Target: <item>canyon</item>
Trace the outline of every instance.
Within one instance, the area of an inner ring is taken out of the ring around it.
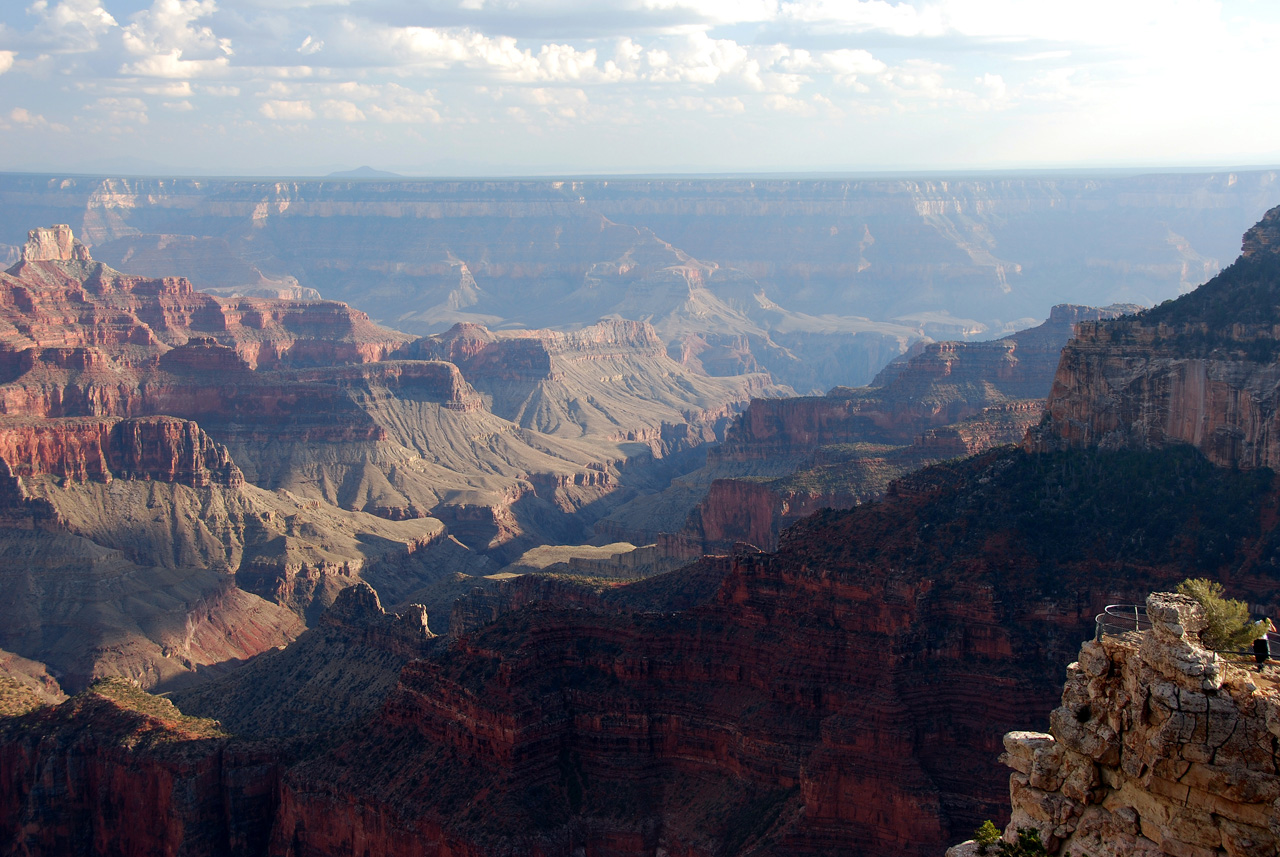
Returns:
[[[1105,603],[1137,600],[1193,574],[1222,580],[1265,615],[1279,610],[1280,494],[1269,461],[1270,318],[1238,314],[1274,285],[1276,209],[1245,236],[1245,256],[1197,292],[1154,308],[1061,306],[1044,325],[990,342],[918,342],[926,324],[905,325],[874,385],[797,398],[754,398],[787,391],[771,366],[786,331],[687,334],[687,315],[658,312],[664,300],[758,286],[759,280],[594,213],[619,190],[580,187],[581,232],[617,244],[636,267],[583,276],[588,288],[647,302],[649,320],[597,316],[555,331],[523,329],[476,312],[422,314],[418,331],[400,334],[347,304],[313,299],[336,288],[267,267],[255,295],[203,294],[184,278],[122,274],[93,259],[114,240],[205,258],[190,239],[150,240],[183,207],[237,219],[261,187],[177,184],[151,209],[126,194],[91,211],[92,252],[61,227],[35,231],[0,284],[6,381],[0,385],[0,502],[9,679],[0,684],[0,836],[24,853],[555,855],[934,855],[988,818],[1008,819],[1007,779],[997,759],[1007,731],[1060,726],[1061,676]],[[566,187],[419,187],[408,183],[386,211],[480,216],[486,192],[557,209]],[[333,208],[318,207],[285,182],[262,211],[261,235],[323,210],[335,242],[359,195],[340,183]],[[511,276],[556,307],[551,263]],[[449,270],[473,291],[495,287],[475,271],[496,271],[458,257]],[[1167,380],[1205,364],[1206,394]],[[985,276],[1013,270],[970,253]],[[646,547],[614,556],[620,532]],[[445,191],[475,198],[434,209]],[[145,210],[155,232],[128,231]],[[1171,193],[1191,178],[1150,183]],[[538,559],[541,544],[571,550]]]
[[[1029,428],[1041,421],[1045,393],[1050,389],[1061,351],[1079,323],[1113,318],[1142,309],[1131,304],[1097,308],[1060,304],[1043,324],[994,341],[921,343],[883,369],[866,388],[837,387],[822,397],[757,398],[727,430],[723,443],[708,450],[706,467],[678,479],[667,506],[678,512],[680,499],[695,503],[677,530],[653,534],[664,551],[686,559],[727,550],[740,541],[773,551],[782,529],[822,508],[845,509],[880,497],[893,480],[938,461],[976,454],[996,446],[1021,442]],[[651,533],[626,529],[628,507],[596,525],[641,541]]]
[[[975,175],[814,180],[673,178],[560,181],[417,181],[156,179],[0,175],[0,247],[15,263],[32,223],[65,223],[112,267],[151,277],[179,275],[222,296],[317,297],[345,301],[384,325],[418,335],[444,332],[459,321],[500,328],[571,330],[610,317],[649,321],[674,359],[715,376],[767,370],[776,382],[806,394],[868,383],[885,363],[922,336],[943,339],[994,338],[1039,323],[1055,304],[1159,303],[1198,286],[1235,258],[1237,237],[1274,203],[1275,171],[1152,175]]]
[[[474,325],[424,339],[380,327],[362,313],[338,302],[211,297],[179,277],[153,278],[122,274],[95,260],[67,226],[32,230],[21,261],[0,276],[0,456],[5,461],[3,590],[15,604],[0,633],[0,645],[47,664],[72,691],[103,675],[123,675],[150,687],[189,679],[285,644],[318,619],[340,590],[364,579],[376,581],[385,594],[405,595],[461,570],[493,570],[537,544],[583,541],[593,519],[664,478],[673,461],[718,437],[733,414],[756,394],[780,391],[761,373],[722,378],[697,375],[671,359],[647,323],[609,321],[568,334],[535,331],[495,336]],[[93,585],[78,590],[52,580],[87,573]],[[585,387],[593,390],[590,409],[578,406]]]
[[[1047,407],[1051,420],[1049,429],[1033,440],[1040,445],[1093,445],[1146,448],[1182,443],[1193,445],[1211,460],[1223,466],[1275,468],[1280,462],[1276,417],[1277,368],[1274,357],[1280,337],[1280,316],[1274,298],[1280,260],[1276,252],[1280,213],[1274,209],[1245,234],[1241,258],[1209,284],[1178,303],[1158,306],[1122,323],[1103,326],[1085,323],[1064,353]]]

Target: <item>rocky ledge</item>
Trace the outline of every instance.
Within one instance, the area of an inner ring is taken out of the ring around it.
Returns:
[[[1148,631],[1103,636],[1082,646],[1078,661],[1070,665],[1060,707],[1052,713],[1050,733],[1009,732],[1001,760],[1015,771],[1010,778],[1012,816],[1003,838],[1012,844],[1021,828],[1036,828],[1049,853],[1082,857],[1223,857],[1262,857],[1276,854],[1280,836],[1280,771],[1276,747],[1280,734],[1280,688],[1272,679],[1231,664],[1199,643],[1199,632],[1206,626],[1202,608],[1186,596],[1155,592],[1147,599]],[[968,857],[981,852],[973,841],[948,849],[947,857]]]

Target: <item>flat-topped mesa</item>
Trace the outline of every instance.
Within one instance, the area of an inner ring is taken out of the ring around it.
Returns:
[[[620,319],[604,319],[595,324],[572,331],[539,330],[491,331],[476,323],[458,323],[444,333],[423,338],[402,349],[406,355],[418,359],[444,360],[458,364],[470,381],[479,385],[512,380],[549,380],[562,378],[564,373],[555,366],[559,362],[590,362],[623,356],[666,357],[666,347],[650,323]]]
[[[519,338],[502,337],[477,324],[461,323],[442,334],[422,338],[405,348],[405,355],[414,359],[447,361],[458,366],[472,383],[482,386],[503,382],[548,380],[554,377],[551,353],[541,338],[534,336]]]
[[[1280,734],[1280,692],[1273,675],[1261,676],[1229,664],[1203,646],[1198,635],[1206,625],[1202,608],[1192,598],[1155,592],[1146,599],[1150,630],[1105,635],[1082,645],[1078,661],[1069,665],[1061,705],[1051,716],[1050,733],[1010,732],[1004,738],[1003,762],[1015,771],[1010,778],[1012,814],[1003,839],[1014,843],[1020,828],[1035,828],[1050,854],[1084,857],[1144,857],[1158,855],[1257,857],[1276,854],[1280,831],[1275,808],[1280,795],[1280,772],[1273,749]],[[968,842],[948,850],[949,857],[966,857],[978,853],[976,843]]]
[[[457,365],[494,414],[529,429],[566,438],[593,436],[606,440],[645,443],[657,458],[719,438],[727,421],[755,396],[791,392],[774,384],[766,373],[714,379],[675,362],[650,323],[608,318],[575,330],[513,330],[491,331],[478,324],[461,323],[440,334],[424,337],[405,346],[393,356],[423,360],[443,360]]]
[[[166,371],[177,374],[204,373],[220,376],[234,375],[250,371],[250,364],[233,348],[219,344],[213,337],[197,336],[163,354],[159,360],[159,366]]]
[[[595,323],[572,331],[514,332],[513,337],[536,335],[553,354],[562,354],[572,359],[591,359],[599,354],[626,353],[634,352],[657,356],[666,354],[666,347],[654,327],[649,322],[607,317]]]
[[[1244,235],[1241,259],[1195,291],[1134,316],[1111,321],[1081,321],[1076,338],[1063,349],[1046,410],[1046,422],[1028,434],[1026,448],[1041,451],[1067,447],[1154,448],[1183,443],[1195,446],[1216,464],[1233,468],[1280,467],[1280,273],[1280,208],[1275,208]]]
[[[86,262],[90,261],[88,249],[74,237],[71,227],[66,224],[57,224],[50,227],[40,227],[29,231],[27,241],[22,250],[22,260],[30,262],[53,261],[71,261]]]
[[[449,410],[465,412],[474,412],[483,409],[483,401],[467,381],[456,365],[448,362],[429,360],[388,360],[366,364],[297,370],[282,375],[302,384],[326,385],[335,389],[370,388],[382,388],[395,391],[401,398],[433,402]]]

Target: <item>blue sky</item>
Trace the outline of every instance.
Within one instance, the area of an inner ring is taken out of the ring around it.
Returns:
[[[364,164],[412,175],[917,170],[1280,164],[1280,92],[1273,69],[1280,54],[1280,4],[1249,0],[984,0],[897,3],[886,0],[93,0],[38,0],[0,10],[0,169],[258,175],[316,175]]]

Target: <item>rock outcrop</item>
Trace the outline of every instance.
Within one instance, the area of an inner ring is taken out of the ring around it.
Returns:
[[[70,226],[64,223],[50,227],[37,228],[28,232],[28,239],[22,250],[22,261],[39,262],[43,261],[80,262],[90,262],[88,250],[82,243],[75,239]]]
[[[783,534],[777,554],[740,552],[714,561],[727,566],[715,596],[677,612],[624,603],[613,591],[571,592],[569,584],[529,576],[464,601],[451,626],[454,646],[408,668],[368,733],[285,776],[280,847],[292,841],[293,853],[335,854],[355,836],[369,836],[376,849],[408,848],[410,853],[497,853],[531,839],[548,855],[609,848],[614,853],[787,853],[937,854],[946,830],[967,831],[1000,812],[1006,788],[995,762],[1004,725],[1023,717],[1046,724],[1060,687],[1055,681],[1103,604],[1180,580],[1189,545],[1236,545],[1196,516],[1222,500],[1176,496],[1177,485],[1248,499],[1250,510],[1231,532],[1252,533],[1230,557],[1195,552],[1215,567],[1238,569],[1235,581],[1263,604],[1274,600],[1272,493],[1254,475],[1218,470],[1185,454],[1063,453],[1038,458],[1009,448],[903,480],[883,503],[811,516]],[[680,571],[634,585],[679,587]],[[1110,523],[1098,529],[1080,527],[1081,514]]]
[[[117,478],[174,482],[195,487],[217,484],[234,488],[244,483],[243,475],[223,445],[215,443],[195,422],[164,416],[124,419],[110,417],[101,419],[0,420],[0,460],[7,464],[12,476],[24,477],[52,476],[77,483],[90,479],[108,483]]]
[[[185,717],[169,702],[141,692],[123,680],[104,682],[55,708],[42,708],[18,718],[0,719],[0,826],[10,851],[33,854],[213,854],[247,857],[264,853],[278,798],[275,786],[283,755],[269,748],[231,739],[216,722]]]
[[[146,365],[149,356],[198,338],[210,339],[235,350],[250,367],[327,365],[381,360],[412,337],[374,325],[366,314],[334,301],[305,302],[262,299],[218,299],[195,291],[189,281],[181,277],[146,277],[126,275],[92,259],[65,224],[32,231],[21,261],[0,276],[0,345],[12,364],[24,350],[37,349],[28,361],[40,360],[39,352],[46,349],[83,349],[101,352],[98,357],[125,366]]]
[[[428,358],[426,342],[373,324],[365,315],[337,302],[218,298],[197,292],[184,278],[125,275],[93,259],[65,226],[33,231],[25,257],[0,277],[0,549],[11,561],[0,576],[19,616],[0,628],[0,644],[48,665],[72,691],[103,675],[124,675],[149,688],[205,677],[290,640],[321,615],[343,589],[365,580],[397,599],[450,573],[435,547],[491,554],[499,566],[539,543],[585,543],[591,523],[647,486],[684,466],[679,454],[716,437],[735,410],[766,382],[764,375],[720,380],[695,375],[670,359],[649,324],[614,320],[572,333],[501,334],[463,327],[437,344],[476,375],[527,399],[526,426],[493,414],[494,392],[476,391],[455,363]],[[547,371],[531,372],[521,360],[542,354]],[[51,583],[71,575],[87,581],[77,589]],[[487,351],[467,344],[491,339],[501,347]]]
[[[1153,448],[1178,443],[1192,444],[1214,462],[1227,467],[1280,467],[1280,426],[1276,399],[1280,373],[1275,359],[1280,350],[1280,314],[1276,309],[1280,286],[1280,252],[1273,240],[1280,209],[1273,209],[1244,238],[1245,255],[1211,281],[1190,294],[1128,319],[1080,324],[1078,336],[1064,349],[1047,408],[1048,421],[1027,439],[1029,447],[1086,446]]]
[[[248,477],[244,486],[88,478],[65,491],[53,474],[0,479],[0,493],[30,514],[30,528],[4,531],[3,597],[36,590],[31,579],[58,557],[95,586],[99,602],[165,599],[204,624],[157,634],[177,657],[144,660],[147,681],[171,677],[182,657],[200,667],[223,635],[242,630],[207,595],[250,598],[233,580],[295,609],[330,639],[402,658],[423,643],[365,727],[295,746],[305,759],[257,756],[249,774],[228,763],[233,744],[166,709],[146,721],[105,715],[89,695],[0,726],[0,832],[19,849],[94,852],[123,842],[144,851],[247,851],[310,857],[360,850],[439,857],[507,854],[717,857],[858,853],[873,857],[929,855],[1002,808],[1005,783],[993,763],[1001,735],[1014,725],[1053,726],[1064,745],[1097,765],[1125,758],[1118,727],[1073,703],[1051,716],[1058,675],[1103,604],[1169,585],[1188,572],[1231,576],[1235,590],[1273,612],[1280,544],[1276,477],[1263,469],[1216,468],[1191,449],[1003,448],[895,481],[880,504],[813,514],[780,534],[774,554],[741,546],[728,555],[627,587],[530,578],[470,600],[447,641],[430,641],[421,609],[391,619],[360,581],[378,561],[393,570],[446,536],[439,522],[416,516],[409,493],[453,510],[460,531],[495,552],[520,541],[524,525],[601,501],[617,462],[564,438],[536,437],[480,409],[451,409],[425,392],[407,393],[394,362],[288,369],[299,390],[313,386],[378,433],[326,440],[324,461],[271,466],[280,449],[298,450],[303,431],[271,450],[272,431],[228,433],[225,443]],[[73,343],[40,365],[66,391],[68,373],[135,372],[154,379],[200,375],[199,349],[235,378],[273,374],[215,336],[160,367],[162,348],[142,340],[135,314],[122,313],[106,350]],[[585,289],[635,285],[636,302],[703,299],[716,269],[648,236],[633,284],[624,265],[584,278]],[[1176,639],[1171,621],[1165,655],[1144,644],[1137,652],[1173,677],[1175,702],[1229,689],[1229,672]],[[5,628],[4,647],[24,651],[67,610],[27,602],[19,625]],[[324,695],[323,663],[332,653],[290,661],[287,650],[260,662],[298,675],[281,686]],[[832,439],[857,414],[826,404],[796,435]],[[1162,842],[1195,845],[1204,826],[1151,809]],[[1063,776],[1058,791],[1093,798],[1104,783],[1099,766]],[[957,375],[965,354],[924,354],[922,373],[934,379]],[[1207,720],[1175,705],[1167,729],[1218,728],[1217,710],[1206,700]],[[449,482],[448,455],[488,460],[492,469]],[[1053,802],[1051,837],[1067,831],[1068,804]],[[1109,678],[1081,661],[1077,691]],[[1234,737],[1211,733],[1203,743],[1232,758]],[[261,700],[266,681],[245,684],[237,708]],[[1183,759],[1170,782],[1218,758]],[[263,491],[274,471],[295,479],[285,491]],[[983,366],[1003,371],[1010,355],[991,348]],[[156,745],[186,763],[184,768],[156,764]],[[517,458],[536,446],[546,476]],[[592,215],[581,234],[618,232]],[[1168,779],[1162,771],[1120,768],[1127,777]],[[1161,701],[1146,698],[1136,711],[1153,722]],[[964,443],[930,430],[920,445]],[[396,521],[352,509],[394,507]],[[942,413],[933,403],[910,403],[907,413]],[[141,821],[177,817],[157,835]],[[1257,783],[1208,778],[1225,790]],[[200,423],[223,443],[214,414]],[[190,574],[189,556],[202,558],[203,577]],[[212,588],[212,555],[226,563]],[[782,435],[760,423],[765,446]],[[82,658],[77,681],[99,667]],[[155,289],[183,298],[178,281]],[[140,574],[144,559],[168,576]],[[247,628],[260,652],[269,636]],[[39,282],[61,289],[58,269]],[[1139,814],[1130,831],[1147,836]]]
[[[428,655],[435,639],[427,623],[425,609],[413,604],[397,614],[384,611],[377,594],[367,583],[360,582],[342,590],[316,624],[286,648],[267,653],[224,678],[187,690],[178,690],[169,696],[187,713],[215,719],[237,734],[267,738],[307,734],[318,735],[355,726],[375,713],[397,681],[402,667],[410,660]]]
[[[883,503],[813,515],[784,533],[776,554],[745,551],[631,584],[582,586],[532,575],[513,580],[506,592],[475,599],[453,635],[407,665],[368,727],[339,734],[340,743],[262,775],[279,784],[269,855],[347,854],[358,840],[373,853],[494,855],[520,850],[565,857],[574,853],[721,855],[934,855],[984,818],[1001,818],[1009,779],[996,768],[1002,734],[1019,726],[1048,727],[1062,672],[1103,604],[1176,583],[1191,561],[1207,575],[1230,571],[1235,591],[1274,612],[1280,537],[1269,475],[1215,468],[1192,451],[1026,453],[1006,449],[928,470],[897,484]],[[311,639],[383,623],[370,592],[357,589]],[[287,687],[322,693],[328,679],[319,658],[290,661],[288,649],[273,658]],[[38,818],[27,790],[5,792],[0,820]],[[149,770],[144,748],[110,762],[121,785]],[[48,848],[77,841],[92,822],[83,819],[47,830]],[[44,769],[77,770],[71,748],[42,743]],[[225,803],[211,804],[186,829],[222,824]],[[265,674],[236,691],[268,702],[273,686]],[[0,753],[27,746],[21,730],[1,740]],[[146,802],[118,812],[135,820],[157,810]]]
[[[1280,837],[1280,775],[1275,748],[1280,732],[1280,689],[1272,666],[1262,675],[1245,668],[1242,659],[1224,658],[1202,646],[1198,634],[1205,626],[1201,605],[1184,596],[1156,592],[1146,599],[1150,630],[1106,634],[1081,646],[1078,660],[1069,666],[1061,706],[1052,713],[1050,733],[1010,732],[1005,736],[1003,761],[1015,771],[1010,778],[1011,818],[1004,836],[1011,843],[1020,828],[1035,828],[1050,854],[1070,854],[1076,857],[1128,857],[1164,855],[1254,857],[1275,854]],[[972,855],[977,849],[971,842],[947,851],[953,857]]]

